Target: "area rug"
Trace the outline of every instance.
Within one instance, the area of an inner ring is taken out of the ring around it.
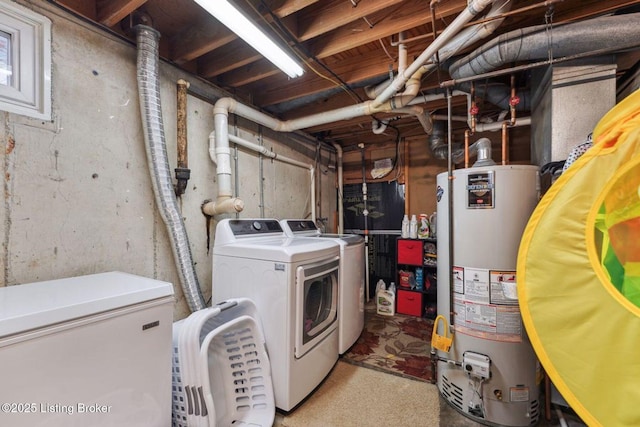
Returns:
[[[430,356],[430,342],[433,325],[433,320],[399,314],[392,316],[377,315],[375,303],[371,301],[365,305],[365,327],[359,339],[341,359],[345,362],[382,371],[396,375],[419,380],[431,382],[433,377]]]
[[[322,383],[306,400],[290,413],[276,413],[274,427],[361,427],[384,426],[413,426],[436,427],[440,425],[440,403],[438,390],[435,385],[383,373],[346,363],[341,359]]]

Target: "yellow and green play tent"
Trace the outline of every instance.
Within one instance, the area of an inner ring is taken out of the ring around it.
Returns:
[[[531,217],[522,238],[517,261],[518,293],[523,321],[537,356],[554,384],[578,415],[590,426],[640,426],[640,282],[640,89],[619,103],[601,119],[593,133],[594,145],[562,174],[541,200]]]

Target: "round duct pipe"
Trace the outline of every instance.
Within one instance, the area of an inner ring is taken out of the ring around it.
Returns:
[[[558,57],[603,50],[614,52],[637,46],[640,38],[640,13],[600,17],[580,22],[557,25],[552,28],[553,40],[550,47],[547,25],[542,25],[516,30],[500,35],[477,49],[468,55],[452,63],[448,70],[453,79],[465,78],[495,70],[505,64],[522,61],[544,59],[549,56],[549,49],[552,49],[554,56]]]

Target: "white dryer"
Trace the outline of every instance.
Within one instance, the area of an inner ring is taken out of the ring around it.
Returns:
[[[332,240],[340,245],[340,260],[338,317],[339,353],[344,354],[358,339],[364,327],[364,304],[365,268],[364,237],[354,234],[336,234],[322,233],[311,220],[289,220],[279,221],[286,234],[292,237],[318,237]]]
[[[276,407],[285,411],[290,411],[317,387],[328,374],[338,360],[338,337],[337,324],[339,253],[339,245],[332,241],[321,239],[294,239],[286,236],[276,219],[224,219],[217,224],[213,252],[212,300],[214,304],[233,298],[246,297],[254,301],[263,325],[268,354],[271,363],[275,402]]]

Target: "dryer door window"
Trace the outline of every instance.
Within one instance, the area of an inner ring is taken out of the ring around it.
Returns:
[[[299,358],[321,341],[335,329],[337,320],[338,266],[338,257],[330,261],[311,265],[299,266],[296,272],[296,337],[295,356]]]

